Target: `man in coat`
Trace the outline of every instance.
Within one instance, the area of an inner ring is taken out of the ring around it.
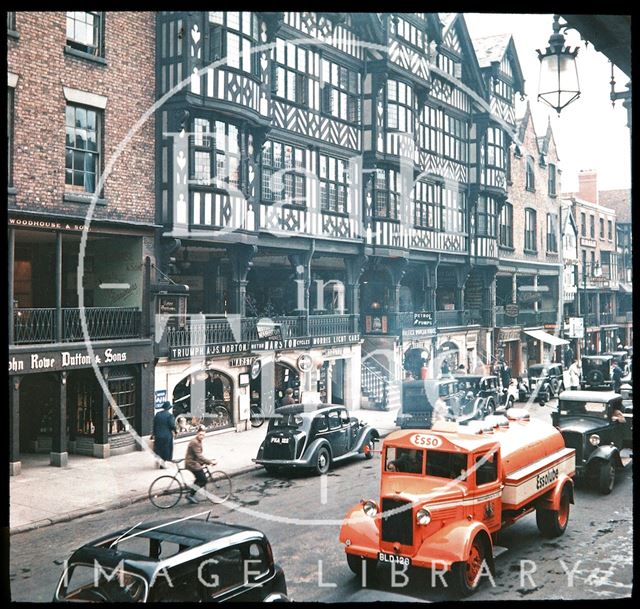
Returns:
[[[207,481],[206,475],[203,469],[203,465],[215,465],[216,461],[204,457],[203,448],[203,441],[206,435],[204,426],[200,426],[195,437],[189,443],[185,458],[185,467],[195,475],[195,486],[200,487],[204,487]],[[189,503],[198,503],[195,494],[198,489],[192,488],[186,498]]]
[[[154,451],[162,461],[168,461],[172,459],[173,453],[173,441],[176,430],[176,424],[174,416],[172,413],[172,404],[166,400],[162,405],[162,409],[155,415],[153,422],[153,429]],[[158,467],[165,467],[164,463],[159,462]]]

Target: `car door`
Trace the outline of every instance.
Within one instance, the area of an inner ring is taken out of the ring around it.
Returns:
[[[335,409],[328,412],[327,416],[329,425],[328,438],[331,444],[332,454],[333,458],[339,457],[347,453],[349,441],[348,437],[349,433],[349,426],[344,424],[341,414],[347,411],[343,409]]]

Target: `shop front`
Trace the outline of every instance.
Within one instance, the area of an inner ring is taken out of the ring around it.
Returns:
[[[526,373],[522,366],[522,355],[520,342],[522,327],[513,326],[515,327],[501,328],[496,332],[496,347],[495,349],[498,359],[502,358],[509,367],[512,372],[513,377],[521,376]]]
[[[106,347],[102,343],[94,342],[91,354],[83,345],[54,350],[50,346],[39,348],[29,346],[12,348],[9,356],[10,408],[10,460],[12,472],[19,473],[22,459],[20,455],[28,453],[50,453],[50,465],[65,466],[71,453],[104,458],[136,449],[136,434],[145,435],[150,429],[152,413],[151,388],[153,364],[152,347],[149,340],[133,340]],[[92,364],[98,366],[98,378]],[[104,393],[103,384],[109,393]]]
[[[475,330],[458,333],[449,333],[437,336],[434,364],[434,368],[436,377],[445,374],[455,374],[462,365],[467,373],[472,373],[480,367],[481,361],[478,355],[479,330]]]

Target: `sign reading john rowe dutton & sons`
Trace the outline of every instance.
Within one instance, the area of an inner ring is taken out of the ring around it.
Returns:
[[[260,351],[270,351],[331,346],[348,344],[360,342],[360,334],[340,334],[340,335],[293,338],[278,340],[262,340],[233,343],[194,345],[182,347],[169,347],[169,360],[185,359],[196,357],[219,355],[230,355]]]
[[[8,362],[9,373],[18,374],[41,372],[49,372],[90,367],[94,363],[99,366],[119,365],[141,363],[149,360],[151,355],[151,348],[148,344],[144,346],[132,346],[113,348],[94,348],[92,357],[86,349],[76,349],[65,351],[37,351],[33,349],[29,351],[11,353]]]

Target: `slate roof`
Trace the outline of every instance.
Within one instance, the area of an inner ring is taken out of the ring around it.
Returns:
[[[479,64],[481,68],[489,67],[494,62],[500,62],[504,56],[511,37],[509,33],[495,35],[473,39],[473,43]]]

